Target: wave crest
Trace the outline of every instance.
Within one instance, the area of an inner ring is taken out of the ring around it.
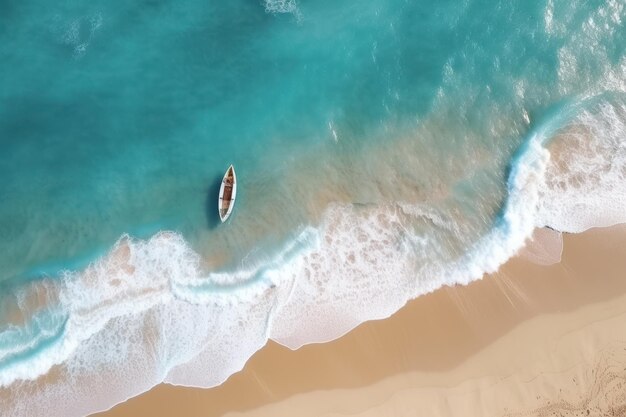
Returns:
[[[143,242],[124,235],[107,255],[81,272],[65,272],[60,277],[33,283],[17,292],[13,322],[0,330],[0,379],[4,410],[11,415],[83,415],[106,409],[163,381],[180,385],[207,387],[218,385],[243,367],[248,358],[271,338],[291,348],[337,338],[363,321],[388,317],[409,300],[445,285],[465,284],[495,270],[520,249],[536,227],[546,225],[577,232],[592,225],[626,221],[625,157],[626,109],[623,102],[600,97],[564,106],[550,119],[536,127],[511,162],[505,203],[489,230],[468,247],[451,249],[450,241],[464,230],[453,216],[418,203],[397,202],[375,205],[330,204],[317,228],[307,227],[280,252],[247,268],[231,271],[204,271],[201,258],[178,233],[162,232]],[[609,207],[599,219],[598,207]],[[105,388],[99,381],[108,380]]]

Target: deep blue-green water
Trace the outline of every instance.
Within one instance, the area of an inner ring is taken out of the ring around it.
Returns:
[[[52,399],[83,395],[84,401],[60,401],[52,414],[81,415],[107,408],[162,381],[207,387],[221,383],[270,338],[293,347],[335,338],[364,320],[389,316],[408,300],[447,284],[469,282],[493,270],[516,252],[537,225],[572,231],[624,221],[626,141],[626,54],[625,5],[620,1],[439,1],[372,0],[367,2],[289,0],[177,1],[78,1],[0,0],[0,383],[11,415],[43,415]],[[222,225],[217,216],[217,192],[224,171],[232,162],[237,170],[239,195],[232,217]],[[45,385],[32,382],[56,364],[61,366],[59,381]],[[106,391],[92,382],[93,371],[110,376],[114,389]],[[130,363],[133,369],[122,376],[116,371]]]

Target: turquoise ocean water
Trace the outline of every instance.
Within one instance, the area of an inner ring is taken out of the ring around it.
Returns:
[[[270,338],[291,347],[333,339],[365,320],[389,316],[408,300],[447,284],[471,282],[513,256],[538,225],[575,232],[624,220],[626,193],[626,7],[623,1],[440,1],[373,0],[368,2],[287,0],[183,1],[14,1],[0,2],[0,396],[12,415],[42,415],[52,401],[83,393],[84,401],[55,401],[55,414],[80,415],[107,408],[162,381],[206,387],[221,383]],[[237,168],[239,196],[231,220],[221,225],[217,217],[217,192],[222,174],[231,162]],[[60,377],[46,386],[33,382],[55,365]],[[103,390],[91,381],[94,372],[110,376],[112,389]]]

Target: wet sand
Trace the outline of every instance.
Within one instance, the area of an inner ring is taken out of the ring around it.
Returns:
[[[311,345],[292,351],[272,342],[252,357],[243,370],[218,387],[208,390],[161,385],[98,416],[114,417],[143,415],[160,416],[336,416],[495,415],[626,415],[626,226],[618,226],[606,229],[596,229],[577,235],[565,235],[561,262],[549,266],[536,264],[541,245],[535,244],[534,264],[524,255],[511,260],[497,272],[467,286],[447,287],[412,301],[390,318],[363,324],[345,336],[330,343]]]

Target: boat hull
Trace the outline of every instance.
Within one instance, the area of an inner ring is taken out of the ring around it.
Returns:
[[[218,203],[218,210],[221,222],[225,222],[229,217],[233,210],[237,191],[236,176],[233,165],[230,165],[223,178],[220,188]]]

